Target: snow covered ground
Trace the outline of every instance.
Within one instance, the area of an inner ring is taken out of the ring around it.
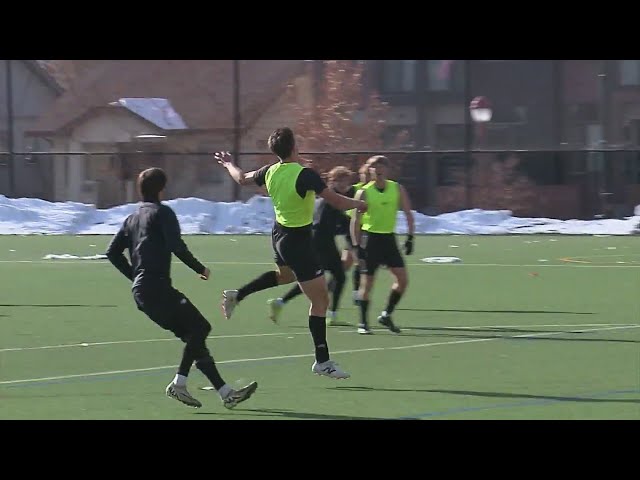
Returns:
[[[511,211],[488,211],[476,209],[431,216],[416,213],[416,232],[424,234],[526,234],[545,233],[582,235],[587,234],[628,235],[640,224],[640,205],[635,210],[635,216],[623,220],[611,219],[583,221],[579,220],[562,220],[542,218],[521,218],[512,216]],[[91,206],[73,202],[53,203],[38,199],[8,199],[0,194],[0,235],[19,234],[114,234],[127,216],[137,208],[137,204],[129,204],[107,209],[97,209]],[[196,198],[186,198],[172,200],[165,202],[174,209],[179,219],[184,234],[264,234],[270,232],[274,216],[270,199],[266,197],[256,196],[245,203],[239,202],[230,203],[209,201]],[[406,230],[404,215],[399,213],[398,232],[403,234]]]

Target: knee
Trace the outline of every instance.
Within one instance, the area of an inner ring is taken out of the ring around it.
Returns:
[[[206,339],[211,331],[211,326],[209,322],[203,319],[204,321],[198,323],[198,325],[193,328],[190,335],[189,334],[190,339],[190,343],[203,343]]]
[[[344,283],[346,280],[345,272],[341,270],[339,270],[335,272],[334,277],[336,282],[339,283]]]
[[[322,293],[318,293],[318,294],[311,302],[311,306],[312,310],[319,311],[324,311],[328,308],[329,304],[329,298],[328,291],[325,289]]]

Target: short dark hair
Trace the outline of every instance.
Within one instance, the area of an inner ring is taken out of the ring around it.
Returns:
[[[268,145],[272,153],[273,153],[281,159],[287,159],[292,155],[295,144],[295,140],[293,132],[290,128],[286,127],[277,129],[269,136]]]
[[[165,187],[167,183],[167,174],[160,168],[153,167],[155,168],[150,168],[143,171],[139,174],[137,183],[138,185],[138,190],[141,196],[144,201],[156,202],[159,201],[159,194]]]

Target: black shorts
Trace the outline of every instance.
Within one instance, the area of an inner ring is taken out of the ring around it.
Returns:
[[[292,228],[284,227],[275,222],[272,233],[272,244],[275,255],[275,263],[280,267],[285,266],[289,267],[295,275],[298,282],[306,282],[322,276],[324,272],[314,248],[312,236],[312,229],[310,225],[306,227]]]
[[[320,264],[323,269],[334,274],[337,272],[343,271],[343,266],[340,252],[339,252],[335,241],[335,237],[331,236],[323,236],[315,234],[313,240],[314,249],[317,254]]]
[[[174,288],[167,285],[160,286],[152,285],[141,285],[134,288],[133,293],[134,299],[139,310],[146,314],[150,319],[164,329],[170,331],[177,337],[185,341],[192,332],[209,332],[212,326],[184,294]]]
[[[378,268],[383,265],[389,268],[404,268],[405,264],[404,260],[399,250],[395,234],[383,234],[371,233],[363,231],[362,233],[361,244],[365,250],[365,261],[361,262],[360,269],[361,273],[368,275],[373,276]]]

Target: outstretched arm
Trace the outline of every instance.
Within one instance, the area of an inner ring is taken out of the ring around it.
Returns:
[[[340,194],[329,188],[325,188],[319,195],[319,196],[327,201],[330,205],[339,210],[346,210],[357,209],[360,211],[366,211],[366,205],[364,202],[357,199],[353,199]]]
[[[243,186],[255,183],[256,170],[246,173],[239,167],[233,163],[231,154],[228,152],[218,152],[214,154],[214,156],[218,163],[225,168],[236,183]]]
[[[130,280],[133,280],[133,270],[131,265],[123,253],[127,246],[126,229],[125,230],[126,221],[114,237],[107,248],[106,255],[110,262],[126,277]]]

